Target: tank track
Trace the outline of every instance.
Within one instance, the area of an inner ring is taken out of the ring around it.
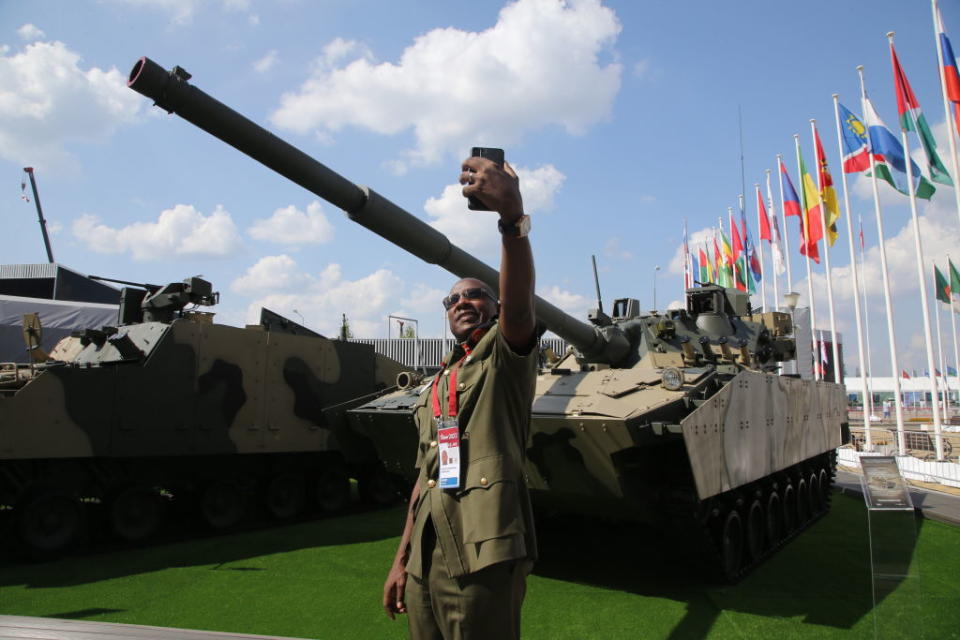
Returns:
[[[320,453],[137,459],[84,459],[5,461],[0,464],[0,561],[54,558],[69,550],[103,541],[112,546],[162,539],[168,530],[193,530],[199,526],[214,532],[225,532],[259,524],[284,523],[314,516],[339,513],[352,503],[350,477],[357,477],[361,502],[371,506],[386,506],[394,502],[398,493],[392,478],[378,465],[352,469],[337,452]]]
[[[697,500],[691,486],[684,500],[675,492],[668,504],[671,528],[684,548],[691,551],[690,559],[704,569],[712,581],[731,584],[737,582],[829,512],[836,469],[836,451],[821,454],[754,482],[702,501]],[[809,491],[816,477],[815,492]]]

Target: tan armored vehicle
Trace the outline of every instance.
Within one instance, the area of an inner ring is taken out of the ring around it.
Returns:
[[[401,366],[365,345],[329,340],[264,309],[262,323],[243,329],[211,323],[213,314],[196,309],[218,301],[210,283],[198,277],[160,287],[124,287],[117,326],[84,330],[60,341],[48,356],[31,349],[35,362],[29,365],[5,365],[0,371],[0,521],[31,554],[51,553],[68,545],[100,519],[121,539],[136,540],[151,536],[161,525],[168,505],[196,510],[213,529],[228,529],[248,513],[259,509],[278,519],[290,518],[309,508],[336,512],[350,499],[349,477],[358,478],[362,492],[374,499],[390,498],[389,484],[370,442],[350,431],[343,411],[392,388]],[[40,328],[32,321],[25,332],[34,341]]]
[[[847,422],[844,389],[840,385],[777,375],[778,363],[795,357],[790,316],[782,313],[752,314],[746,294],[713,286],[688,289],[686,309],[641,315],[636,299],[617,299],[609,316],[598,309],[590,314],[590,324],[580,322],[538,297],[535,308],[540,321],[574,347],[544,370],[538,380],[528,452],[527,481],[539,503],[563,510],[627,518],[669,527],[691,538],[691,548],[706,548],[721,576],[734,579],[827,510],[840,435]],[[478,277],[496,290],[497,272],[451,244],[445,236],[368,188],[359,187],[187,83],[190,75],[176,66],[170,73],[144,57],[130,72],[130,87],[346,211],[350,218],[406,250],[461,277]],[[356,429],[371,436],[389,469],[412,477],[418,435],[411,417],[427,386],[409,378],[408,388],[382,397],[348,412]],[[480,485],[463,491],[486,490]]]

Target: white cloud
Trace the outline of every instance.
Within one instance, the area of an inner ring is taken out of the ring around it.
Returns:
[[[119,128],[135,119],[143,103],[142,98],[126,88],[126,77],[113,67],[106,71],[96,67],[85,70],[81,68],[79,55],[60,42],[34,42],[19,52],[0,55],[0,157],[17,163],[38,166],[74,163],[64,145],[74,141],[100,142]]]
[[[163,12],[169,14],[173,23],[179,25],[186,25],[192,23],[195,14],[203,7],[208,4],[202,0],[107,0],[118,4],[122,4],[137,8],[144,8]],[[229,12],[247,13],[251,9],[249,0],[221,0],[219,4],[222,10]],[[257,17],[251,14],[250,18]]]
[[[692,255],[696,255],[699,249],[704,245],[711,249],[714,236],[714,228],[705,228],[689,233],[689,250]],[[678,245],[673,256],[668,265],[667,270],[669,273],[682,275],[684,272],[684,248],[682,240],[682,229],[678,229],[678,233],[681,237],[681,241]]]
[[[496,213],[469,211],[460,184],[447,185],[439,198],[429,198],[424,206],[432,226],[446,235],[455,245],[484,259],[491,260],[496,258],[500,243],[496,222]],[[565,176],[552,165],[546,165],[530,170],[520,167],[514,167],[518,175],[526,214],[532,214],[549,210],[553,207],[555,195],[565,181]]]
[[[591,308],[595,306],[595,300],[586,297],[579,294],[562,289],[558,286],[554,285],[544,290],[537,293],[545,300],[556,306],[568,314],[582,321],[586,321],[587,311]]]
[[[234,280],[231,284],[231,290],[243,295],[258,295],[277,290],[287,291],[308,285],[310,281],[306,275],[299,272],[295,261],[288,256],[284,255],[263,257],[246,271],[244,275]]]
[[[26,23],[16,30],[21,39],[28,41],[33,41],[41,39],[45,37],[45,32],[31,23]]]
[[[73,235],[92,252],[114,254],[129,253],[133,259],[141,261],[167,259],[175,257],[203,258],[228,256],[237,252],[242,246],[242,241],[229,213],[219,205],[209,216],[205,216],[191,205],[179,204],[160,213],[156,222],[139,222],[117,229],[100,223],[96,216],[86,214],[74,221],[72,227]]]
[[[608,239],[604,246],[604,256],[613,260],[629,260],[633,258],[633,253],[621,247],[621,238],[615,236]]]
[[[313,201],[308,206],[305,212],[298,209],[293,205],[276,209],[270,218],[255,220],[253,224],[248,230],[250,236],[258,240],[292,245],[321,244],[333,240],[334,231],[333,227],[324,214],[319,201]]]
[[[264,56],[253,63],[253,69],[259,73],[265,73],[272,69],[278,61],[278,52],[275,50],[269,50]]]
[[[330,264],[317,274],[302,273],[290,257],[283,255],[262,258],[230,286],[237,293],[259,296],[247,307],[247,322],[258,322],[261,306],[290,317],[298,317],[293,314],[294,308],[303,316],[306,325],[326,335],[335,335],[341,323],[341,314],[346,314],[356,337],[377,337],[386,334],[385,319],[392,302],[403,289],[403,281],[387,269],[380,269],[356,280],[346,280],[338,263]]]
[[[426,312],[435,312],[440,313],[442,308],[441,303],[443,297],[447,295],[446,291],[428,286],[424,284],[417,284],[412,290],[401,302],[401,307],[397,314],[402,316],[403,312],[410,311],[419,313]]]
[[[315,62],[309,77],[295,92],[285,94],[270,119],[276,126],[301,133],[315,132],[322,138],[351,125],[388,135],[412,130],[416,145],[405,153],[406,162],[434,163],[448,153],[458,153],[472,144],[513,145],[527,133],[553,124],[577,135],[607,116],[620,86],[621,64],[601,59],[610,53],[621,27],[613,11],[594,0],[519,0],[502,8],[495,26],[481,32],[468,32],[450,27],[433,30],[417,38],[401,55],[399,61],[378,63],[360,43],[338,39],[332,42]]]

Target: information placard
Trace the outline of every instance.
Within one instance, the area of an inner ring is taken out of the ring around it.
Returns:
[[[895,457],[889,456],[861,456],[860,460],[863,476],[864,497],[869,509],[905,509],[912,510],[913,506],[908,487],[901,474]]]

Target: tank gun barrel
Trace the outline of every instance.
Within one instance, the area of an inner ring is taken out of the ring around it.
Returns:
[[[155,105],[179,116],[345,211],[352,220],[427,262],[435,264],[460,277],[476,277],[498,290],[498,272],[451,243],[446,236],[371,189],[357,185],[220,102],[189,83],[190,74],[178,66],[169,71],[144,56],[136,63],[129,75],[128,86],[154,101]],[[602,333],[593,327],[572,317],[541,298],[535,297],[536,315],[550,329],[565,339],[591,360],[616,363],[626,355],[629,346],[621,334]]]

